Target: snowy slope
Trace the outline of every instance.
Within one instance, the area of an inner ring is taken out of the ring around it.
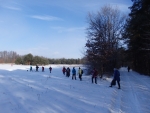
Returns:
[[[30,66],[15,65],[11,66],[10,64],[0,64],[0,113],[150,113],[150,77],[146,76],[139,75],[139,74],[133,71],[127,72],[126,68],[120,68],[121,78],[121,89],[117,89],[117,85],[111,88],[109,86],[112,78],[108,78],[105,80],[100,80],[98,77],[98,84],[91,84],[91,76],[83,76],[83,81],[79,81],[77,76],[77,80],[73,80],[64,76],[61,71],[63,65],[52,65],[52,73],[49,73],[49,66],[45,66],[45,72],[41,72],[41,65],[38,72],[32,71],[34,72],[28,72]],[[68,65],[66,67],[70,66],[72,70],[72,66]],[[78,70],[78,65],[75,69]],[[33,67],[34,71],[35,69],[34,65]]]

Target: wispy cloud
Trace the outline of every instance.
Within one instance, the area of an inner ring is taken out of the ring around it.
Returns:
[[[58,31],[61,32],[71,32],[78,31],[85,30],[85,27],[73,27],[69,28],[61,27],[52,27],[50,28]]]
[[[56,21],[60,20],[59,21],[61,20],[62,22],[63,19],[57,17],[45,15],[45,16],[38,15],[34,15],[32,16],[30,17],[32,18],[39,19],[42,20],[51,21],[58,20]]]
[[[5,8],[12,10],[19,10],[17,11],[21,10],[21,8],[9,6],[5,6]]]

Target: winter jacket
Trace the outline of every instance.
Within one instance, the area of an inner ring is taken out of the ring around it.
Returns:
[[[62,70],[62,72],[65,72],[66,70],[65,66]]]
[[[32,66],[30,66],[30,70],[32,70]]]
[[[120,72],[118,70],[114,70],[114,79],[118,81],[120,81]]]
[[[98,74],[98,71],[97,70],[93,70],[93,74],[92,77],[96,78]]]
[[[67,71],[69,74],[70,72],[70,68],[67,68],[66,72]]]
[[[79,75],[82,75],[82,69],[79,69],[78,72]]]
[[[75,75],[76,75],[76,71],[74,67],[72,70],[72,74]]]
[[[50,67],[49,70],[52,70],[52,67]]]

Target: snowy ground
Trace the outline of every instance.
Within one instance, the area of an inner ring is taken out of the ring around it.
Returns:
[[[0,113],[150,113],[150,77],[141,75],[133,71],[127,72],[126,68],[120,68],[121,78],[121,89],[117,89],[118,87],[117,85],[111,88],[109,86],[112,78],[107,78],[106,80],[102,80],[98,79],[98,84],[91,84],[91,76],[83,76],[83,81],[79,81],[79,79],[75,80],[68,78],[63,75],[61,70],[63,65],[52,65],[52,73],[49,73],[49,66],[45,66],[45,72],[41,72],[41,67],[39,68],[39,72],[34,72],[36,71],[30,72],[28,71],[30,66],[26,66],[16,65],[11,66],[10,64],[0,64]],[[34,65],[33,67],[34,71],[35,69]],[[76,66],[76,71],[78,68]]]

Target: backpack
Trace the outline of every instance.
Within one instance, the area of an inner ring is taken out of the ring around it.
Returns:
[[[84,73],[82,69],[81,71],[82,75]]]

